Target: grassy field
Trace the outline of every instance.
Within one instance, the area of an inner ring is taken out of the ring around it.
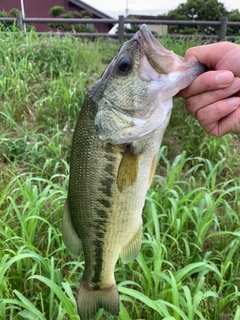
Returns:
[[[79,39],[38,37],[33,33],[26,37],[19,35],[0,35],[0,234],[0,320],[38,319],[45,320],[77,319],[75,298],[84,264],[82,256],[77,259],[67,251],[62,242],[61,227],[63,204],[67,193],[70,149],[73,129],[86,92],[118,49],[118,44],[113,42],[86,42]],[[206,135],[195,120],[186,114],[182,99],[176,99],[172,117],[159,153],[159,162],[153,183],[147,195],[143,216],[144,224],[144,233],[142,249],[137,259],[125,266],[119,260],[115,274],[121,301],[120,320],[140,319],[155,320],[240,319],[240,186],[239,181],[240,167],[239,150],[239,136],[227,135],[220,139]],[[195,42],[165,38],[160,41],[169,49],[183,55],[187,48],[199,43]],[[94,319],[112,319],[101,309]]]

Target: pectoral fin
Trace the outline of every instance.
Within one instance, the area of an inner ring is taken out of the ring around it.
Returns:
[[[125,188],[126,188],[132,185],[136,181],[138,172],[139,156],[138,154],[134,154],[129,152],[125,152],[121,161],[118,172],[117,181],[118,188],[121,193]]]
[[[68,200],[67,199],[65,203],[64,210],[62,224],[62,235],[64,243],[69,250],[75,255],[78,256],[80,253],[81,245],[81,241],[79,237],[73,227],[71,219]]]
[[[155,171],[157,161],[158,155],[159,154],[156,154],[153,159],[151,164],[149,176],[148,181],[149,188],[152,182],[153,176],[153,175]]]
[[[142,238],[142,226],[141,224],[139,228],[137,231],[134,235],[133,237],[127,245],[122,251],[120,255],[123,262],[123,263],[127,263],[132,260],[134,260],[137,256],[141,248]]]

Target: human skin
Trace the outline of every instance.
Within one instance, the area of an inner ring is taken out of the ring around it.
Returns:
[[[240,45],[229,42],[218,43],[194,47],[187,50],[185,57],[186,61],[202,62],[209,70],[196,78],[190,86],[180,92],[179,95],[185,99],[186,108],[191,115],[198,120],[203,129],[208,133],[215,136],[220,137],[229,132],[240,133]]]

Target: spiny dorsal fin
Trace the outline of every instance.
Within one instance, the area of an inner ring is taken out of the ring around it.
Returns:
[[[139,228],[137,231],[134,235],[133,237],[127,245],[122,251],[120,255],[123,263],[127,263],[130,261],[134,260],[137,256],[141,248],[142,238],[142,226],[141,224]]]
[[[62,235],[65,246],[75,255],[78,256],[80,253],[81,245],[81,241],[74,228],[72,224],[69,207],[69,205],[68,198],[65,203],[63,215],[62,224]]]
[[[124,153],[118,170],[117,183],[119,191],[121,192],[126,188],[132,185],[136,181],[138,172],[139,156],[139,154],[136,154],[132,153],[130,149],[127,149]]]

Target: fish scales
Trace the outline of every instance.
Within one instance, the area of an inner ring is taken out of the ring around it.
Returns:
[[[70,203],[70,211],[78,210],[86,213],[82,215],[74,215],[72,218],[73,225],[79,225],[78,231],[78,235],[82,240],[83,251],[85,252],[86,272],[90,272],[90,274],[85,274],[87,281],[91,281],[93,285],[98,285],[101,279],[101,285],[112,285],[114,281],[109,282],[109,273],[112,277],[115,264],[118,257],[119,253],[130,241],[134,232],[137,232],[141,224],[141,214],[146,192],[149,186],[149,168],[155,155],[158,151],[161,137],[161,132],[154,134],[159,135],[158,139],[153,138],[147,139],[141,147],[141,154],[139,157],[139,165],[140,169],[138,175],[134,184],[131,188],[134,192],[129,193],[129,188],[127,188],[121,193],[117,186],[117,181],[118,171],[125,145],[112,145],[101,141],[98,137],[91,118],[94,113],[94,109],[89,115],[89,109],[94,107],[90,100],[86,100],[86,102],[82,109],[73,139],[73,149],[71,162],[77,163],[71,173],[71,182],[69,188],[68,198],[75,198],[74,204]],[[104,259],[109,262],[104,268],[109,268],[112,272],[106,272],[107,278],[104,278],[104,269],[100,262]],[[99,248],[104,238],[107,252],[100,252]],[[117,228],[107,228],[116,224]],[[109,261],[113,260],[113,264],[110,266]],[[87,230],[83,225],[88,224]],[[94,267],[95,260],[97,263]],[[91,215],[87,213],[91,211]]]
[[[196,76],[204,71],[203,67],[195,63],[184,63],[182,58],[167,50],[159,44],[144,24],[130,41],[126,42],[106,69],[101,78],[96,82],[88,93],[79,115],[73,137],[70,165],[70,173],[68,194],[63,217],[62,227],[64,244],[75,254],[79,256],[81,248],[84,254],[85,264],[77,299],[78,312],[82,320],[92,319],[99,308],[103,308],[113,315],[117,315],[119,311],[119,301],[118,292],[114,277],[114,269],[119,256],[125,264],[136,257],[141,247],[142,225],[142,214],[146,193],[151,183],[162,138],[170,118],[172,106],[172,96],[192,82]]]
[[[120,192],[117,186],[118,171],[125,145],[113,145],[102,142],[98,137],[92,119],[94,112],[94,106],[91,100],[86,100],[85,104],[82,109],[73,139],[73,149],[71,162],[77,163],[71,173],[68,198],[75,198],[74,203],[70,202],[69,206],[71,212],[78,211],[84,213],[81,215],[72,215],[72,221],[73,225],[79,225],[77,232],[82,241],[82,245],[85,256],[85,267],[82,281],[89,284],[95,291],[101,288],[115,287],[114,272],[114,268],[120,252],[127,246],[135,233],[137,233],[142,224],[141,215],[143,205],[146,192],[149,186],[149,167],[151,166],[152,160],[158,151],[160,142],[154,143],[155,139],[149,138],[141,148],[141,154],[139,157],[139,164],[140,170],[135,182],[132,187],[135,192],[129,192],[129,187]],[[118,307],[111,312],[118,314]],[[117,306],[118,306],[117,289],[115,289],[116,293]],[[161,132],[158,132],[159,137],[158,142],[161,138]],[[80,302],[84,305],[85,301]]]

